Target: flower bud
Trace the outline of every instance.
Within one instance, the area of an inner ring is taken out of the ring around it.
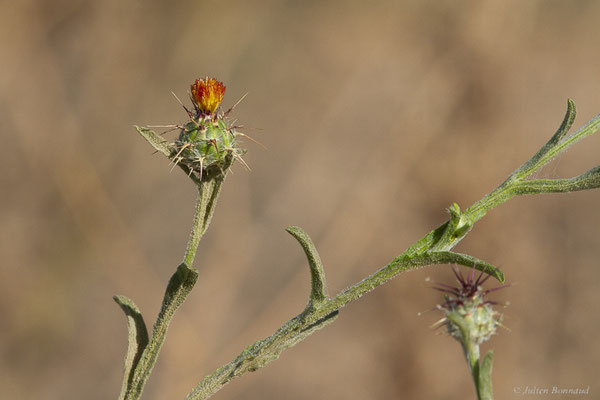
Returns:
[[[175,143],[176,152],[172,157],[175,163],[183,165],[200,180],[209,180],[215,177],[224,175],[235,159],[241,160],[241,156],[245,151],[237,146],[235,127],[229,125],[224,114],[216,111],[225,93],[225,86],[215,78],[198,79],[191,86],[191,97],[196,113],[190,113],[191,120],[181,127],[179,136]]]
[[[449,335],[453,337],[461,343],[468,340],[478,345],[490,339],[497,329],[501,322],[501,315],[493,309],[491,305],[483,301],[481,297],[477,296],[469,299],[449,310],[445,310],[446,316],[446,325]]]
[[[495,290],[505,287],[505,285],[493,289],[483,290],[481,285],[489,278],[490,274],[483,278],[483,272],[475,279],[475,268],[467,278],[464,278],[453,265],[453,271],[459,283],[458,287],[442,285],[435,288],[445,293],[445,303],[437,307],[445,312],[444,323],[449,334],[464,345],[468,342],[474,345],[478,345],[490,339],[501,323],[502,315],[493,309],[495,302],[484,299],[485,295]]]

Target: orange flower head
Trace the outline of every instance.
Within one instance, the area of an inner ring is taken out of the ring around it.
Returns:
[[[206,77],[205,79],[197,79],[191,86],[192,101],[193,101],[198,110],[206,114],[212,114],[222,102],[226,87],[219,81],[213,78]]]

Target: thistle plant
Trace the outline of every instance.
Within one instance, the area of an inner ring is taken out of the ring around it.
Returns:
[[[298,241],[307,257],[311,280],[311,288],[306,307],[285,323],[270,336],[255,342],[243,350],[234,359],[203,378],[187,395],[186,400],[208,399],[236,377],[262,368],[279,357],[284,350],[294,346],[323,327],[335,321],[341,308],[403,272],[435,264],[455,264],[471,267],[504,283],[504,273],[494,266],[476,257],[451,251],[470,231],[476,222],[485,216],[488,211],[517,195],[570,192],[600,187],[600,165],[575,177],[560,179],[529,179],[551,160],[572,145],[600,129],[600,115],[594,118],[574,133],[567,135],[575,119],[575,104],[568,99],[566,114],[558,130],[543,147],[494,190],[464,211],[455,203],[448,208],[450,219],[423,237],[386,265],[347,289],[331,297],[327,292],[324,269],[315,245],[307,234],[300,227],[288,227],[287,232]],[[181,262],[168,282],[161,308],[150,335],[140,311],[131,300],[124,296],[113,297],[127,316],[129,341],[125,362],[125,369],[120,399],[129,400],[141,398],[144,387],[157,360],[173,315],[185,300],[197,281],[200,272],[192,267],[198,244],[210,223],[222,185],[233,164],[237,161],[244,163],[241,157],[245,151],[239,147],[238,139],[244,136],[227,120],[232,109],[223,112],[220,107],[226,87],[212,77],[194,81],[190,88],[191,110],[184,106],[189,118],[184,124],[170,126],[180,132],[175,142],[170,142],[147,127],[136,126],[137,131],[158,152],[168,158],[173,165],[183,170],[197,188],[198,194],[189,242]],[[476,290],[471,295],[472,304],[447,301],[449,329],[453,336],[473,337],[472,329],[463,324],[473,312],[478,322],[487,317],[486,325],[492,329],[498,320],[482,299],[483,293]],[[475,385],[478,399],[492,399],[491,384],[481,384],[481,379],[490,379],[492,356],[485,356],[481,367],[473,349],[465,349],[473,373],[477,360],[478,380]],[[483,279],[469,281],[472,288],[479,285]],[[488,316],[478,315],[482,311],[488,312]]]
[[[448,334],[461,344],[470,372],[473,378],[477,399],[492,399],[491,370],[493,358],[493,350],[488,352],[480,365],[480,345],[490,339],[496,332],[501,323],[502,315],[493,308],[496,302],[484,299],[486,295],[507,285],[503,285],[492,289],[484,290],[482,286],[490,277],[490,275],[483,277],[483,271],[475,278],[475,268],[465,278],[453,264],[452,269],[458,283],[458,287],[438,283],[434,289],[444,292],[445,302],[437,307],[444,312],[444,318],[437,323],[446,325]]]

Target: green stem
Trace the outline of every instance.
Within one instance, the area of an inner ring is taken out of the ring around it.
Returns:
[[[470,341],[463,341],[462,344],[463,349],[473,380],[478,400],[482,400],[481,399],[479,380],[479,364],[480,352],[479,345]]]
[[[335,297],[318,303],[313,301],[302,313],[288,321],[271,336],[256,342],[245,349],[239,356],[210,375],[205,377],[187,396],[185,400],[203,400],[212,396],[234,378],[263,367],[270,362],[278,358],[282,351],[297,344],[313,333],[334,321],[339,311],[344,305],[370,291],[376,287],[404,271],[431,264],[454,263],[471,266],[485,263],[472,257],[456,253],[446,252],[439,252],[408,258],[398,257],[384,268]],[[317,251],[313,249],[308,249],[307,254]],[[319,256],[310,254],[309,260]],[[314,280],[317,274],[313,274]]]
[[[133,378],[128,388],[125,400],[136,400],[140,399],[145,385],[156,362],[163,344],[166,338],[167,331],[172,318],[175,312],[185,299],[195,284],[198,276],[197,271],[188,267],[187,265],[181,264],[171,278],[167,287],[160,312],[154,325],[152,335],[150,340],[142,353],[140,360],[135,369],[133,374]]]
[[[197,198],[194,218],[190,235],[183,261],[186,265],[191,266],[194,260],[199,242],[209,226],[220,192],[224,178],[215,178],[208,181],[203,181],[198,184],[198,194]]]
[[[133,342],[130,338],[130,354],[139,354],[139,360],[131,367],[132,371],[128,372],[126,361],[126,376],[121,398],[125,400],[136,400],[140,399],[145,385],[158,358],[160,351],[165,340],[168,328],[175,312],[185,300],[193,288],[197,280],[198,274],[197,270],[190,267],[194,260],[199,242],[209,226],[223,182],[223,178],[214,178],[209,180],[198,182],[198,194],[191,232],[183,261],[171,277],[164,295],[161,310],[154,325],[150,340],[142,341],[138,344]],[[140,320],[134,328],[141,329],[143,322],[140,315]],[[134,333],[134,329],[130,327],[130,337]],[[124,301],[119,298],[120,304]]]
[[[491,384],[491,366],[493,354],[491,352],[486,355],[484,362],[480,366],[480,350],[479,343],[471,336],[468,322],[457,312],[448,312],[445,317],[460,331],[460,336],[456,338],[460,343],[472,377],[476,394],[478,400],[493,400]]]

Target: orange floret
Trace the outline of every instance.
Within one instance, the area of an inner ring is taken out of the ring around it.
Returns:
[[[223,99],[226,87],[219,81],[213,78],[206,77],[205,79],[197,79],[194,84],[191,85],[191,90],[192,100],[198,109],[204,113],[211,114],[218,108]]]

